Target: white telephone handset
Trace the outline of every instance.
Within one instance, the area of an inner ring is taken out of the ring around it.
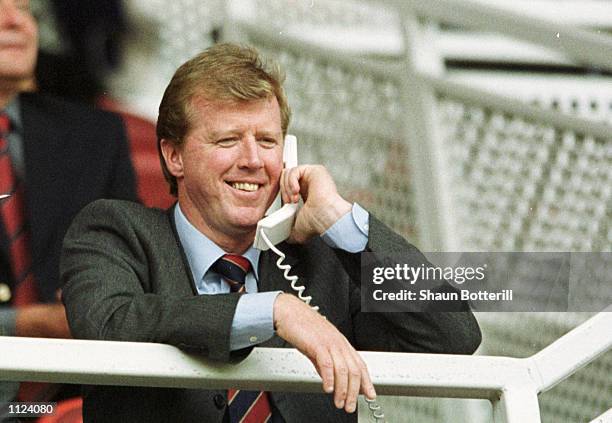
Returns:
[[[263,251],[267,250],[271,247],[265,241],[261,231],[265,230],[265,235],[274,246],[287,239],[290,235],[299,206],[295,203],[283,205],[280,209],[273,212],[258,222],[254,244],[254,247]],[[297,140],[295,136],[291,135],[286,135],[284,143],[283,159],[285,169],[293,168],[297,166]],[[268,211],[268,214],[274,208],[274,203]],[[280,200],[276,200],[275,203]]]

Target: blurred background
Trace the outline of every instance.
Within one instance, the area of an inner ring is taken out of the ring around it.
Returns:
[[[588,285],[573,293],[581,301],[606,303],[611,291],[612,201],[612,2],[601,0],[360,1],[344,0],[176,0],[72,1],[32,0],[32,8],[40,22],[41,54],[38,73],[39,88],[84,99],[125,113],[131,134],[133,159],[138,173],[141,194],[160,188],[161,180],[153,129],[161,96],[176,67],[214,42],[228,40],[252,44],[280,62],[286,71],[288,96],[294,117],[289,131],[298,137],[300,163],[325,163],[348,198],[360,203],[424,251],[534,251],[595,252],[600,268]],[[477,313],[485,336],[479,354],[525,357],[533,354],[591,316],[593,312],[540,313]],[[588,422],[612,406],[612,354],[608,353],[540,397],[543,422]],[[385,397],[381,400],[390,422],[491,422],[491,407],[484,401]],[[150,205],[168,206],[169,197],[144,195]]]

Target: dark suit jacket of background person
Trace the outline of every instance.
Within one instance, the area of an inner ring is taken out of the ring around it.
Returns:
[[[136,200],[134,177],[124,128],[121,119],[116,115],[62,100],[58,98],[34,93],[19,95],[19,103],[23,128],[22,135],[25,170],[25,195],[27,207],[27,220],[31,234],[30,249],[34,274],[41,302],[52,302],[56,300],[56,292],[59,287],[59,260],[63,238],[72,220],[83,207],[95,199],[104,198],[115,198]],[[0,282],[12,281],[7,236],[0,229]]]
[[[61,267],[64,300],[72,332],[75,338],[167,343],[186,351],[224,362],[242,358],[251,350],[229,351],[230,330],[239,294],[198,295],[174,225],[172,208],[165,212],[126,202],[100,200],[86,207],[75,220],[65,239]],[[332,250],[319,237],[302,246],[283,243],[279,248],[288,255],[286,260],[320,310],[359,350],[457,353],[472,353],[480,342],[480,331],[472,313],[361,313],[360,308],[360,255]],[[225,416],[226,391],[132,387],[91,386],[85,391],[83,413],[85,422],[222,422]],[[357,416],[334,408],[331,395],[272,392],[271,399],[287,422],[356,422]],[[422,257],[420,252],[371,216],[367,251],[389,254],[403,251]],[[293,291],[276,266],[274,254],[267,250],[261,254],[259,265],[259,291]],[[261,345],[267,347],[291,347],[283,340],[276,336]]]

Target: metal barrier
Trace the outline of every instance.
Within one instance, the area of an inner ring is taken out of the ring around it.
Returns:
[[[237,364],[224,364],[214,363],[197,356],[187,354],[169,345],[141,343],[6,337],[0,337],[0,380],[132,386],[214,389],[231,388],[277,391],[321,392],[321,382],[311,363],[298,350],[257,348],[242,362]],[[362,352],[379,395],[401,395],[435,397],[480,398],[492,401],[495,423],[539,423],[540,419],[537,395],[558,383],[577,370],[612,348],[612,338],[608,335],[612,323],[612,313],[600,313],[533,356],[522,359],[501,357],[369,352]]]

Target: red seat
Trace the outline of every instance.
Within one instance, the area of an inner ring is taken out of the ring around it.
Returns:
[[[124,121],[130,145],[131,157],[136,174],[137,192],[142,203],[150,207],[167,208],[175,202],[175,198],[169,194],[169,186],[165,180],[162,172],[157,149],[157,141],[155,123],[126,111],[118,103],[104,96],[98,103],[101,108],[112,111],[121,115]]]

